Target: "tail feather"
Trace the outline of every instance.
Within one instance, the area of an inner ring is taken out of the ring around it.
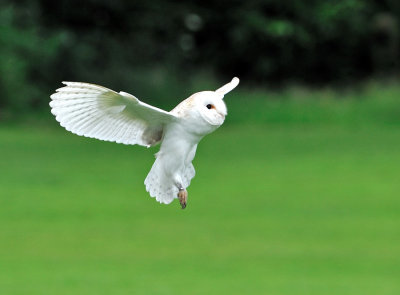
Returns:
[[[191,180],[195,175],[195,171],[194,167],[192,163],[189,164],[189,165],[185,167],[184,173],[182,175],[183,186],[186,188],[190,185]]]
[[[173,184],[171,180],[167,177],[162,169],[160,162],[157,158],[146,178],[144,183],[146,187],[146,189],[149,193],[151,197],[155,197],[157,201],[161,203],[168,204],[172,202],[177,196],[178,190]]]
[[[167,176],[164,172],[162,168],[162,163],[160,158],[157,158],[152,167],[146,178],[144,183],[146,187],[146,191],[148,191],[151,197],[155,197],[157,201],[161,203],[168,204],[172,202],[177,196],[179,190],[174,184],[172,179]],[[185,169],[184,173],[182,175],[183,186],[186,188],[190,185],[191,180],[195,175],[195,170],[191,162]]]

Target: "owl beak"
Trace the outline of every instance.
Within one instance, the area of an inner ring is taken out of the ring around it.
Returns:
[[[223,86],[215,91],[216,93],[221,94],[222,94],[222,98],[226,94],[233,90],[239,83],[239,79],[236,77],[234,77],[231,82],[228,83]]]

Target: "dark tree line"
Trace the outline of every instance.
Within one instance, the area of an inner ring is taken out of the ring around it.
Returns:
[[[47,102],[48,93],[62,80],[67,79],[101,83],[121,89],[130,89],[129,85],[134,82],[136,88],[144,94],[152,94],[159,80],[168,79],[171,92],[201,72],[205,76],[229,78],[234,74],[251,84],[267,86],[283,85],[287,82],[318,84],[342,82],[347,83],[375,75],[390,75],[398,73],[399,63],[400,2],[396,0],[343,0],[333,1],[317,0],[301,1],[297,0],[197,1],[183,1],[65,0],[3,0],[0,4],[0,110],[42,106]]]

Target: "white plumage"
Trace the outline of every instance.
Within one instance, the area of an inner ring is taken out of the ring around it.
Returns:
[[[225,94],[235,88],[239,82],[239,78],[234,78],[231,82],[215,91],[205,91],[194,94],[182,102],[170,112],[165,111],[142,102],[133,95],[123,92],[117,92],[98,85],[78,82],[63,82],[66,86],[58,89],[51,96],[50,106],[52,112],[63,127],[75,134],[125,144],[136,144],[149,147],[161,142],[160,150],[156,155],[156,160],[145,180],[146,190],[161,203],[169,204],[178,197],[183,208],[186,208],[187,194],[186,190],[195,174],[192,163],[198,143],[202,137],[218,128],[224,121],[227,111],[223,98]]]

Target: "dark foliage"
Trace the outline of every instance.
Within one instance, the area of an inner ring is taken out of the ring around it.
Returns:
[[[372,75],[391,74],[398,72],[400,15],[400,3],[395,0],[349,0],[327,1],[320,0],[300,1],[296,0],[280,1],[275,0],[219,1],[155,1],[91,0],[86,1],[68,0],[23,0],[17,1],[3,0],[0,5],[0,109],[34,108],[47,102],[48,95],[61,80],[77,80],[99,83],[121,89],[130,89],[129,85],[133,83],[138,91],[147,94],[153,93],[160,78],[169,79],[176,77],[176,85],[188,81],[200,72],[229,79],[234,75],[258,85],[274,86],[289,82],[316,84],[352,82]]]

